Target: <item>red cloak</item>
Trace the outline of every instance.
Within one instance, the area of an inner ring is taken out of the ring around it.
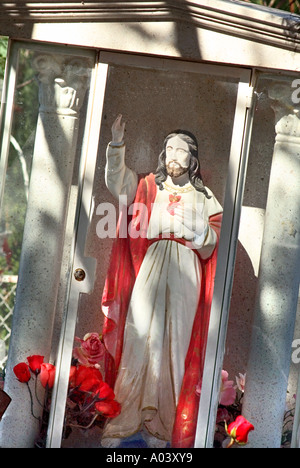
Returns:
[[[146,237],[144,232],[145,226],[139,225],[140,219],[140,213],[130,216],[122,212],[118,223],[116,237],[112,249],[110,263],[105,283],[102,301],[102,307],[105,317],[103,329],[103,339],[108,352],[106,357],[105,370],[105,380],[113,387],[120,362],[123,344],[123,335],[128,307],[133,287],[141,265],[149,245],[149,241]],[[202,285],[200,298],[194,321],[190,343],[185,362],[185,373],[176,412],[171,445],[178,448],[192,448],[194,443],[199,402],[199,395],[196,388],[202,378],[205,356],[210,311],[213,292],[217,255],[217,246],[210,258],[204,261],[200,256],[202,271]],[[140,179],[134,203],[141,203],[147,207],[149,219],[151,212],[151,206],[155,200],[157,189],[153,173]],[[209,223],[219,237],[222,214],[218,214],[210,217]],[[135,227],[141,234],[137,239],[124,234],[124,225],[127,231],[130,222],[136,223]],[[179,238],[173,240],[181,242]]]

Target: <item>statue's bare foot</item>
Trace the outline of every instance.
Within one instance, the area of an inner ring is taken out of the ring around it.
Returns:
[[[104,448],[116,448],[121,444],[122,440],[121,438],[103,438],[101,441],[101,446]]]

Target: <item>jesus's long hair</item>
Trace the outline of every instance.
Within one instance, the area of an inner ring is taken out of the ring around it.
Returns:
[[[155,181],[158,186],[160,190],[163,190],[163,183],[167,178],[168,174],[167,173],[165,161],[166,161],[166,148],[168,140],[173,137],[177,136],[187,143],[189,147],[190,156],[189,177],[190,182],[193,187],[198,191],[203,193],[207,198],[211,198],[206,189],[203,182],[200,170],[200,163],[198,157],[198,144],[195,136],[191,133],[187,131],[178,129],[171,133],[165,138],[162,152],[160,154],[158,160],[158,165],[155,176]]]

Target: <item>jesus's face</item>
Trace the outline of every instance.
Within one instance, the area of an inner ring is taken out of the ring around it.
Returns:
[[[188,143],[184,141],[178,136],[174,136],[168,140],[166,147],[166,161],[165,161],[167,173],[170,177],[174,178],[179,177],[187,172],[188,172],[190,163],[190,155]]]

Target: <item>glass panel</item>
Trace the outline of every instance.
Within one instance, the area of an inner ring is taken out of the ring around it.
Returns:
[[[136,295],[138,304],[136,328],[130,318],[123,319],[131,352],[125,344],[121,354],[123,329],[117,337],[113,322],[105,321],[101,308],[101,300],[104,288],[108,286],[104,313],[110,302],[111,283],[105,283],[111,262],[120,259],[125,262],[117,275],[110,270],[110,280],[116,278],[121,282],[115,285],[118,290],[115,305],[125,300],[126,281],[130,281],[129,272],[133,265],[126,264],[126,250],[121,247],[120,256],[111,255],[116,235],[117,218],[121,209],[118,198],[108,191],[105,180],[106,148],[112,139],[111,126],[120,112],[125,123],[126,164],[136,175],[154,173],[158,165],[158,157],[164,147],[164,138],[175,129],[181,128],[195,134],[198,141],[203,182],[213,193],[217,201],[210,199],[211,215],[218,214],[223,206],[238,85],[238,80],[222,76],[132,68],[124,66],[110,66],[104,106],[98,157],[93,194],[95,208],[86,243],[86,255],[97,259],[97,272],[94,290],[90,295],[81,294],[75,343],[74,364],[86,363],[82,357],[92,350],[91,345],[103,352],[102,344],[97,341],[105,336],[105,342],[108,347],[117,345],[124,361],[119,366],[128,374],[120,380],[120,391],[115,387],[115,396],[105,386],[104,404],[97,406],[101,415],[95,419],[95,413],[85,412],[82,419],[72,420],[74,404],[78,411],[78,395],[71,401],[67,401],[67,419],[70,423],[62,447],[99,447],[108,408],[111,412],[108,425],[113,426],[116,421],[119,407],[115,400],[120,404],[123,421],[120,425],[121,430],[113,431],[113,443],[125,447],[149,447],[153,445],[172,445],[171,436],[183,375],[184,362],[192,335],[192,329],[201,287],[199,263],[197,254],[188,247],[175,241],[182,239],[182,234],[169,240],[170,226],[164,232],[168,240],[156,242],[149,247],[147,259],[153,254],[157,259],[147,262],[140,252],[131,252],[133,264],[139,269],[138,262],[143,263],[144,279],[140,274],[133,293],[133,285],[128,286],[128,296]],[[170,203],[184,201],[187,208],[190,203],[189,195],[197,193],[190,185],[177,188],[176,196],[167,185],[153,197],[160,196],[167,198],[160,202],[163,210],[162,221],[172,219]],[[107,354],[96,355],[95,361],[106,381],[112,389],[114,377],[114,363]],[[137,395],[124,397],[124,392],[132,371],[138,369],[138,386],[134,386]],[[129,237],[127,225],[122,224],[124,243],[139,236],[140,225],[132,223]],[[165,346],[152,344],[149,358],[142,365],[138,357],[146,353],[152,339],[158,343],[160,337]],[[194,377],[191,387],[191,400],[199,398],[199,379]],[[93,428],[87,439],[74,424],[85,426],[93,423]],[[202,341],[200,345],[200,354],[203,358],[205,343],[205,325],[201,324]],[[183,425],[177,421],[175,435],[179,440]],[[135,187],[136,176],[130,171],[125,174]],[[120,158],[124,147],[109,149],[116,152],[116,159]],[[154,226],[152,212],[147,235],[151,239],[150,231]],[[131,341],[128,335],[134,327],[135,339]],[[195,406],[190,415],[196,421],[197,410]],[[140,414],[136,404],[140,401],[144,407]],[[201,207],[209,206],[203,194]],[[196,367],[197,377],[201,366],[198,360]],[[136,312],[131,306],[130,317],[134,317]],[[149,305],[154,314],[151,320],[149,314]],[[122,319],[115,319],[118,324],[122,329]],[[194,350],[187,357],[195,356],[198,352]],[[152,299],[144,301],[147,292]],[[203,232],[203,225],[199,229],[199,238]],[[166,307],[157,304],[166,300]],[[148,319],[150,328],[143,328]],[[156,295],[153,290],[158,287],[160,292]],[[172,304],[172,321],[170,317],[170,304]],[[205,231],[207,238],[214,233]],[[186,401],[181,397],[180,402],[186,406]],[[149,187],[157,187],[147,180]],[[151,277],[153,289],[148,287]],[[184,154],[185,148],[176,148]],[[180,276],[171,280],[172,274]],[[142,427],[144,421],[149,431]],[[157,412],[157,400],[161,401]],[[150,432],[154,433],[158,437],[151,437]],[[85,400],[88,406],[92,400]],[[144,204],[138,207],[143,210]]]
[[[293,224],[288,219],[289,213],[297,219],[299,197],[294,196],[300,181],[294,179],[299,155],[299,131],[296,102],[299,92],[299,82],[292,77],[262,75],[257,84],[255,109],[247,175],[244,193],[227,335],[214,446],[218,448],[228,446],[230,439],[225,429],[224,420],[229,425],[241,414],[254,426],[249,433],[249,443],[252,448],[267,448],[290,447],[299,371],[299,305],[296,311],[299,285],[299,264],[293,273],[294,258],[299,258],[294,230],[291,238],[283,226]]]
[[[19,263],[22,244],[23,231],[27,204],[32,158],[38,111],[38,87],[35,77],[35,72],[32,67],[33,51],[21,49],[18,56],[18,68],[16,84],[8,160],[5,184],[5,189],[1,209],[0,228],[1,250],[0,264],[1,274],[1,306],[0,313],[1,317],[0,330],[0,365],[3,370],[5,366],[11,330],[15,291],[18,278]]]
[[[95,57],[94,52],[40,45],[16,43],[12,43],[9,72],[16,77],[11,116],[7,103],[5,118],[2,122],[2,170],[5,165],[5,140],[9,137],[9,144],[3,196],[1,203],[0,233],[1,237],[0,338],[0,369],[6,368],[7,352],[9,346],[9,373],[5,377],[5,389],[12,399],[15,408],[22,405],[20,394],[15,395],[16,377],[11,369],[24,351],[23,361],[31,354],[43,353],[50,363],[55,363],[57,349],[68,289],[71,250],[73,246],[74,227],[78,212],[77,204],[83,175],[89,123],[86,123],[88,110],[91,75]],[[44,446],[50,406],[50,394],[46,394],[44,413],[34,394],[32,410],[42,418],[41,432],[35,443],[40,447]],[[24,417],[15,415],[14,420],[16,441],[20,434]],[[1,443],[6,444],[5,438],[10,436],[9,430],[5,432],[5,421],[1,420]],[[38,399],[43,400],[43,385],[38,385]],[[11,79],[6,94],[12,93],[13,85]],[[34,393],[33,382],[29,381],[29,385]],[[46,336],[38,332],[45,329]],[[12,325],[14,333],[10,339]],[[16,300],[14,297],[17,283]],[[17,356],[13,354],[17,348]]]

